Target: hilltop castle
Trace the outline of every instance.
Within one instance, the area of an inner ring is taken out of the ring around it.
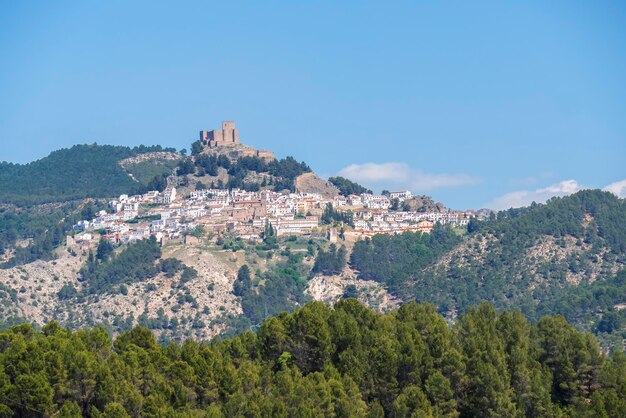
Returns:
[[[269,151],[259,150],[241,143],[239,139],[239,133],[234,121],[222,121],[222,130],[212,130],[208,131],[204,130],[200,131],[200,142],[207,146],[209,154],[223,154],[234,160],[238,158],[248,156],[261,158],[267,160],[271,160],[275,159],[274,153]]]
[[[209,148],[213,148],[222,146],[235,145],[240,144],[239,139],[239,132],[235,125],[235,121],[222,121],[222,130],[216,130],[206,131],[204,130],[200,131],[200,141],[206,144]]]

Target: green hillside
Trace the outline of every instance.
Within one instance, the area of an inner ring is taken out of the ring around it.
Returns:
[[[258,191],[262,189],[269,189],[280,192],[284,190],[295,191],[295,180],[299,175],[312,171],[306,163],[296,161],[291,155],[279,160],[275,159],[268,161],[262,158],[251,156],[246,156],[232,159],[223,154],[216,155],[204,153],[200,153],[180,161],[177,167],[177,175],[183,179],[178,184],[186,184],[192,179],[197,184],[208,184],[212,187],[233,189],[231,188],[239,188],[249,191]],[[221,171],[225,172],[223,176],[218,175]],[[250,180],[251,176],[256,180]]]
[[[0,207],[0,256],[4,256],[7,251],[13,251],[12,256],[5,262],[0,262],[0,269],[13,267],[17,265],[29,263],[39,259],[50,260],[54,258],[54,249],[63,244],[66,234],[76,222],[93,218],[99,210],[106,208],[106,202],[102,200],[89,200],[84,202],[71,201],[24,207]],[[20,240],[28,240],[28,244],[20,246],[15,244]]]
[[[0,203],[11,203],[19,205],[26,205],[50,202],[60,202],[91,197],[110,197],[140,189],[144,184],[134,181],[118,163],[120,160],[148,152],[165,151],[161,146],[147,147],[143,146],[132,148],[120,146],[94,145],[76,145],[71,148],[55,151],[45,158],[26,164],[0,163]]]
[[[620,272],[626,265],[626,202],[609,193],[596,190],[586,190],[567,197],[555,198],[544,204],[501,212],[484,222],[471,222],[466,236],[461,239],[445,228],[436,228],[428,238],[409,233],[398,236],[378,236],[356,243],[351,256],[351,264],[362,278],[376,280],[382,283],[392,292],[406,301],[414,300],[436,304],[440,312],[453,316],[484,300],[502,309],[521,309],[532,321],[545,314],[562,314],[582,328],[595,332],[606,314],[617,318],[619,325],[615,330],[621,337],[626,311],[617,312],[615,307],[626,302],[626,293],[622,291],[625,274]]]

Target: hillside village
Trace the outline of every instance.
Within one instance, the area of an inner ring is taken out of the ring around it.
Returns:
[[[95,219],[81,221],[74,226],[77,235],[68,237],[68,245],[93,240],[94,231],[105,232],[103,236],[114,244],[128,243],[154,235],[160,243],[180,239],[192,240],[190,233],[200,225],[203,231],[213,234],[229,233],[247,239],[259,239],[268,227],[272,227],[277,236],[310,234],[323,226],[322,221],[324,211],[331,208],[339,213],[348,214],[355,227],[343,231],[343,239],[356,240],[361,237],[380,233],[395,234],[410,231],[430,232],[436,223],[447,224],[457,227],[465,227],[474,214],[470,211],[441,213],[433,212],[398,212],[388,210],[391,204],[389,197],[383,195],[365,194],[329,199],[316,194],[304,193],[283,194],[271,191],[249,192],[239,189],[209,189],[191,192],[190,196],[184,198],[177,196],[176,187],[161,192],[155,191],[133,196],[123,195],[109,202],[110,211],[101,211]],[[330,233],[329,239],[336,242],[336,236]]]
[[[234,122],[223,122],[220,130],[201,131],[199,140],[193,143],[190,158],[172,149],[147,148],[142,151],[124,150],[117,164],[135,183],[142,185],[155,184],[159,187],[102,199],[95,197],[82,200],[75,209],[80,212],[86,207],[97,207],[67,225],[48,257],[6,269],[0,277],[0,315],[8,320],[21,317],[38,324],[54,319],[68,326],[105,323],[113,333],[139,323],[151,327],[160,338],[180,338],[183,330],[171,324],[193,325],[184,335],[208,338],[237,327],[251,302],[234,291],[239,269],[245,264],[254,269],[255,287],[260,293],[267,286],[266,300],[277,295],[273,303],[282,301],[284,310],[310,298],[332,303],[343,297],[346,291],[369,306],[383,311],[399,305],[399,299],[390,294],[381,283],[362,278],[348,265],[331,275],[314,273],[315,254],[333,246],[351,248],[362,239],[379,234],[397,235],[407,231],[430,233],[437,223],[462,228],[478,213],[453,211],[425,196],[414,196],[407,189],[376,194],[354,183],[351,192],[319,177],[306,166],[290,157],[280,160],[271,152],[259,150],[239,142],[239,133]],[[197,278],[187,283],[182,270],[174,273],[157,272],[140,280],[126,280],[121,284],[104,286],[105,291],[91,292],[86,275],[93,266],[107,263],[97,260],[104,242],[110,243],[116,257],[152,236],[160,244],[161,260],[149,264],[153,269],[173,258],[195,272]],[[8,261],[16,252],[10,249],[2,256]],[[283,276],[294,268],[299,269],[295,276]],[[241,187],[233,187],[233,178],[240,180]],[[208,161],[218,167],[202,165]],[[94,151],[94,147],[78,151]]]
[[[344,196],[340,195],[330,196],[317,193],[300,192],[290,193],[267,190],[247,191],[240,189],[213,188],[194,190],[184,196],[180,194],[170,178],[171,185],[161,192],[155,190],[139,195],[123,195],[109,202],[109,210],[100,212],[94,219],[81,221],[74,226],[75,236],[68,236],[67,245],[81,244],[87,245],[96,238],[94,232],[98,231],[113,244],[128,243],[153,236],[163,244],[171,240],[183,240],[190,243],[197,240],[192,231],[207,233],[217,237],[224,233],[250,240],[259,240],[269,227],[277,236],[294,235],[307,235],[321,230],[326,223],[324,213],[329,211],[339,214],[344,221],[339,232],[336,228],[328,228],[327,238],[334,243],[339,239],[351,241],[376,234],[396,234],[408,231],[429,233],[436,223],[464,228],[475,214],[471,211],[424,212],[391,210],[393,205],[404,202],[413,196],[409,190],[394,191],[384,195],[368,193]],[[239,134],[233,122],[223,122],[221,130],[200,132],[200,141],[209,153],[220,152],[234,158],[245,156],[255,156],[270,159],[275,158],[273,154],[266,151],[257,151],[239,142]]]
[[[376,193],[343,177],[321,179],[304,163],[241,144],[234,122],[224,122],[220,131],[202,131],[189,156],[175,150],[152,147],[133,149],[93,146],[78,147],[57,156],[56,167],[68,160],[102,161],[103,154],[112,155],[95,172],[117,163],[118,188],[111,194],[104,189],[88,194],[99,183],[94,179],[86,184],[86,198],[77,201],[37,206],[34,210],[48,213],[64,208],[48,226],[40,229],[42,237],[31,233],[7,248],[1,259],[6,263],[0,275],[0,317],[9,324],[25,320],[40,324],[54,319],[71,328],[102,323],[112,332],[121,332],[138,323],[151,328],[162,341],[189,336],[203,338],[250,329],[266,317],[301,305],[311,299],[332,303],[351,296],[382,312],[414,299],[432,301],[451,320],[481,298],[498,302],[504,307],[520,305],[515,295],[534,295],[525,309],[536,310],[535,300],[545,302],[545,286],[587,286],[615,276],[624,263],[619,245],[623,238],[603,234],[622,230],[600,211],[592,208],[619,206],[614,197],[597,192],[550,203],[559,210],[535,208],[490,216],[487,210],[453,211],[425,196],[414,195],[407,190]],[[484,271],[496,271],[491,277],[512,279],[501,283],[494,279],[483,283]],[[506,225],[514,224],[525,233],[515,239]],[[623,300],[617,297],[609,308],[622,310]],[[604,339],[607,346],[623,343],[618,337]],[[86,168],[76,165],[74,172],[82,173]],[[555,220],[554,213],[569,214]],[[247,267],[247,278],[239,273]]]

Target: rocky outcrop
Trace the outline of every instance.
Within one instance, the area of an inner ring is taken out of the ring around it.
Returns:
[[[215,253],[206,251],[200,243],[196,245],[173,244],[163,248],[163,258],[175,257],[198,272],[197,277],[185,283],[181,282],[181,272],[171,277],[161,274],[143,281],[129,284],[125,293],[107,293],[65,299],[59,298],[59,291],[66,285],[71,285],[79,292],[84,289],[85,283],[79,280],[79,271],[87,259],[88,251],[77,247],[61,248],[57,251],[57,259],[50,261],[38,260],[32,263],[0,271],[0,318],[22,318],[26,321],[42,325],[52,320],[73,328],[83,327],[87,324],[111,323],[117,317],[136,325],[142,315],[149,319],[156,319],[161,314],[181,325],[176,329],[154,329],[155,335],[175,339],[186,336],[202,339],[212,338],[225,329],[228,316],[241,314],[240,302],[233,292],[233,283],[236,276],[237,264],[224,259]]]
[[[443,213],[447,210],[444,204],[439,202],[435,202],[430,196],[423,195],[421,196],[415,196],[405,200],[403,203],[403,207],[407,207],[409,211],[426,212],[432,212]]]
[[[339,190],[333,184],[328,181],[323,179],[312,172],[308,172],[297,177],[295,181],[295,186],[296,192],[303,193],[315,193],[327,198],[333,198],[339,195]]]
[[[182,154],[171,152],[152,152],[148,153],[140,154],[139,155],[121,160],[118,163],[122,168],[127,169],[132,166],[141,163],[145,162],[164,161],[175,161],[179,160],[184,157]]]
[[[243,144],[234,144],[230,145],[224,145],[212,148],[206,147],[203,152],[209,155],[226,155],[231,161],[235,161],[240,158],[245,157],[257,157],[269,161],[276,159],[275,154],[270,151],[262,150]]]

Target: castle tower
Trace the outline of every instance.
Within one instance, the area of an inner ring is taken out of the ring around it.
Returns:
[[[222,121],[222,136],[225,144],[239,144],[239,135],[238,130],[235,126],[235,121]]]
[[[239,134],[234,121],[222,121],[222,130],[200,131],[200,140],[211,148],[227,145],[239,144]]]

